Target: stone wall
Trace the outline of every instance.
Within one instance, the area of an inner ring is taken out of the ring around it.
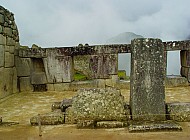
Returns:
[[[2,98],[14,93],[18,92],[17,83],[17,71],[15,65],[15,58],[17,55],[16,51],[14,50],[18,49],[19,45],[19,36],[17,26],[16,26],[13,13],[10,12],[6,9],[1,6],[0,7],[0,80],[0,98]]]

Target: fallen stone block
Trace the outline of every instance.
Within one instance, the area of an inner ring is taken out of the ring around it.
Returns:
[[[73,100],[71,99],[65,99],[61,102],[60,107],[61,111],[64,112],[65,112],[67,108],[72,106],[72,104]]]
[[[65,124],[77,124],[77,117],[75,113],[74,115],[74,111],[72,107],[68,107],[65,112]]]
[[[32,117],[30,120],[31,125],[37,125],[39,124],[39,120],[41,121],[41,125],[53,125],[64,124],[64,113],[60,112],[49,112],[51,113],[41,114],[39,119],[39,115]]]
[[[78,130],[79,129],[83,129],[90,128],[90,129],[95,128],[96,124],[97,123],[93,120],[78,120],[77,125]]]
[[[100,121],[102,122],[97,122],[97,123],[96,127],[99,128],[121,128],[125,127],[125,123],[124,122],[114,121]]]
[[[169,119],[182,122],[189,122],[190,120],[190,103],[167,103],[167,113],[169,114],[168,117]]]
[[[177,123],[173,121],[168,121],[152,122],[144,122],[132,121],[129,126],[128,129],[130,133],[139,132],[150,132],[165,131],[182,131],[182,127]]]
[[[74,114],[77,116],[77,120],[86,120],[105,121],[123,121],[128,120],[127,115],[127,113],[124,107],[125,105],[124,98],[121,94],[120,91],[113,88],[102,89],[98,88],[96,89],[80,89],[75,97],[73,97],[73,102],[72,106]]]
[[[52,112],[53,111],[62,109],[61,108],[61,105],[60,107],[61,103],[62,102],[54,102],[51,107]]]

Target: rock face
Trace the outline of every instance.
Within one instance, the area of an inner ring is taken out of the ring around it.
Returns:
[[[19,46],[19,36],[17,26],[16,26],[13,13],[10,12],[6,9],[1,6],[0,7],[0,80],[1,78],[0,85],[0,98],[2,98],[14,93],[18,92],[17,85],[17,77],[17,73],[15,67],[15,55],[16,57],[15,48],[16,50]]]
[[[190,103],[167,103],[167,111],[169,115],[169,117],[168,115],[169,119],[177,121],[182,122],[190,121]]]
[[[143,120],[152,121],[165,120],[165,107],[165,89],[164,82],[165,76],[164,57],[164,48],[162,44],[162,41],[158,39],[136,39],[132,41],[131,51],[132,49],[131,58],[132,58],[131,63],[131,74],[130,76],[131,80],[130,85],[131,83],[130,98],[130,103],[132,115],[132,119],[141,121]]]
[[[80,89],[75,97],[73,97],[73,104],[72,106],[74,114],[77,118],[77,120],[93,120],[97,121],[108,120],[112,121],[115,120],[117,121],[128,120],[127,115],[129,115],[127,111],[124,106],[125,105],[124,100],[124,98],[119,91],[115,89],[109,88],[107,89]]]

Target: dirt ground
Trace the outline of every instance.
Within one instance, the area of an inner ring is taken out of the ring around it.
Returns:
[[[183,130],[182,132],[159,132],[137,133],[129,133],[127,128],[113,129],[76,129],[76,125],[68,125],[62,124],[64,125],[50,126],[42,126],[42,137],[39,136],[39,130],[38,126],[31,126],[29,121],[31,117],[40,114],[50,112],[52,103],[55,102],[60,101],[65,98],[70,98],[76,94],[76,92],[70,92],[67,91],[63,92],[35,92],[27,93],[25,92],[13,95],[6,98],[0,100],[0,114],[3,118],[3,122],[19,122],[19,125],[5,126],[0,126],[0,140],[50,140],[54,139],[59,140],[76,140],[74,139],[81,140],[97,139],[106,140],[122,140],[126,139],[139,140],[166,140],[164,139],[171,140],[190,140],[190,122],[185,122],[181,123]],[[190,102],[190,87],[177,87],[173,88],[166,88],[166,102]],[[129,90],[121,90],[122,94],[125,98],[126,101],[129,101]]]

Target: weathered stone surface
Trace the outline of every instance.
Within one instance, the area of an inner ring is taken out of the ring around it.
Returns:
[[[89,67],[90,59],[90,55],[77,55],[79,56],[75,56],[73,57],[74,61],[74,69],[82,73],[90,79],[91,79],[93,74]]]
[[[11,68],[2,68],[4,67],[0,68],[0,79],[1,77],[0,84],[0,98],[6,97],[7,96],[13,93],[13,69]]]
[[[190,103],[167,103],[167,111],[169,115],[169,117],[168,115],[169,119],[177,121],[184,122],[190,121]]]
[[[106,86],[106,79],[95,79],[97,87],[100,88],[105,88]]]
[[[3,27],[4,26],[0,25],[0,34],[4,33],[3,32]]]
[[[188,80],[184,77],[178,76],[167,76],[165,80],[165,87],[170,87],[185,86],[189,86]]]
[[[41,125],[53,125],[64,124],[64,113],[60,112],[49,112],[51,113],[41,114],[40,117]],[[31,126],[32,125],[38,125],[39,121],[39,117],[38,115],[33,117],[30,119]]]
[[[161,121],[159,122],[131,122],[128,128],[130,133],[139,132],[149,132],[164,131],[182,131],[182,127],[177,123],[173,121]]]
[[[164,62],[164,48],[161,40],[157,39],[149,39],[143,38],[141,39],[134,39],[132,42],[131,49],[132,53],[131,54],[131,74],[130,76],[131,80],[130,85],[131,83],[130,94],[130,103],[132,114],[132,119],[141,121],[143,120],[152,121],[161,120],[165,120],[165,86],[164,87],[165,69],[163,64]]]
[[[47,49],[41,48],[34,48],[30,49],[25,47],[23,47],[19,49],[19,56],[25,58],[43,58],[47,57],[46,50]]]
[[[1,34],[0,35],[0,45],[6,45],[6,37]]]
[[[62,112],[66,112],[66,110],[67,108],[72,106],[72,104],[73,100],[71,99],[63,99],[63,100],[60,105],[60,108]]]
[[[55,91],[54,84],[46,84],[47,86],[47,91]]]
[[[4,16],[5,15],[0,14],[0,24],[4,24],[5,21]]]
[[[22,76],[30,76],[31,68],[31,59],[29,58],[23,58],[15,57],[15,64],[17,69],[17,73],[19,77]]]
[[[73,80],[74,69],[73,68],[73,61],[72,57],[68,56],[57,56],[57,54],[56,50],[49,50],[48,54],[48,58],[43,58],[45,70],[47,77],[48,84],[49,83],[55,83],[68,82],[72,82]]]
[[[105,80],[106,84],[105,83],[106,87],[116,87],[116,84],[119,82],[118,75],[112,75],[108,76],[111,78]]]
[[[72,106],[75,116],[77,116],[77,120],[93,120],[97,121],[108,120],[112,121],[115,120],[119,121],[123,120],[127,120],[126,113],[124,106],[125,105],[124,100],[124,98],[118,90],[111,88],[107,88],[109,89],[82,89],[78,90],[77,94],[74,98],[73,96],[73,102]]]
[[[8,27],[5,27],[4,30],[4,34],[10,37],[12,37],[12,29]]]
[[[70,83],[58,83],[54,84],[54,87],[55,91],[60,91],[58,92],[62,91],[65,91],[70,90]]]
[[[89,129],[95,128],[96,122],[93,120],[78,120],[77,123],[77,128],[80,129],[84,129],[91,128]]]
[[[187,78],[188,82],[190,82],[190,67],[181,67],[181,76],[182,76]]]
[[[20,77],[19,80],[20,84],[19,82],[20,88],[21,93],[22,92],[27,91],[33,91],[33,87],[30,82],[30,77]]]
[[[77,124],[77,120],[78,122],[77,118],[76,113],[75,115],[74,111],[72,107],[68,107],[66,110],[65,115],[65,123],[68,124]]]
[[[8,53],[10,52],[5,52],[5,67],[10,68],[8,67],[13,67],[14,65],[14,54]]]
[[[0,67],[3,67],[4,65],[5,58],[4,53],[4,45],[0,45]]]
[[[18,85],[18,80],[16,67],[13,67],[13,93],[18,93],[19,92],[18,90],[18,86],[17,83]]]
[[[15,42],[16,43],[14,39],[10,37],[7,37],[6,39],[8,47],[9,46],[15,46]]]
[[[125,123],[124,122],[114,121],[100,121],[102,122],[97,122],[97,123],[96,127],[99,128],[121,128],[125,127]]]
[[[84,88],[97,88],[97,82],[94,80],[90,80],[88,81],[75,81],[71,83],[70,88],[71,90],[76,91],[79,89]]]
[[[31,75],[31,84],[37,84],[35,85],[42,84],[46,84],[47,83],[47,79],[45,73],[46,72],[33,72]]]
[[[190,67],[190,50],[181,50],[180,52],[181,66],[186,67]]]
[[[61,108],[60,104],[61,106],[61,102],[54,102],[51,107],[51,110],[54,111],[58,109],[60,110]]]

